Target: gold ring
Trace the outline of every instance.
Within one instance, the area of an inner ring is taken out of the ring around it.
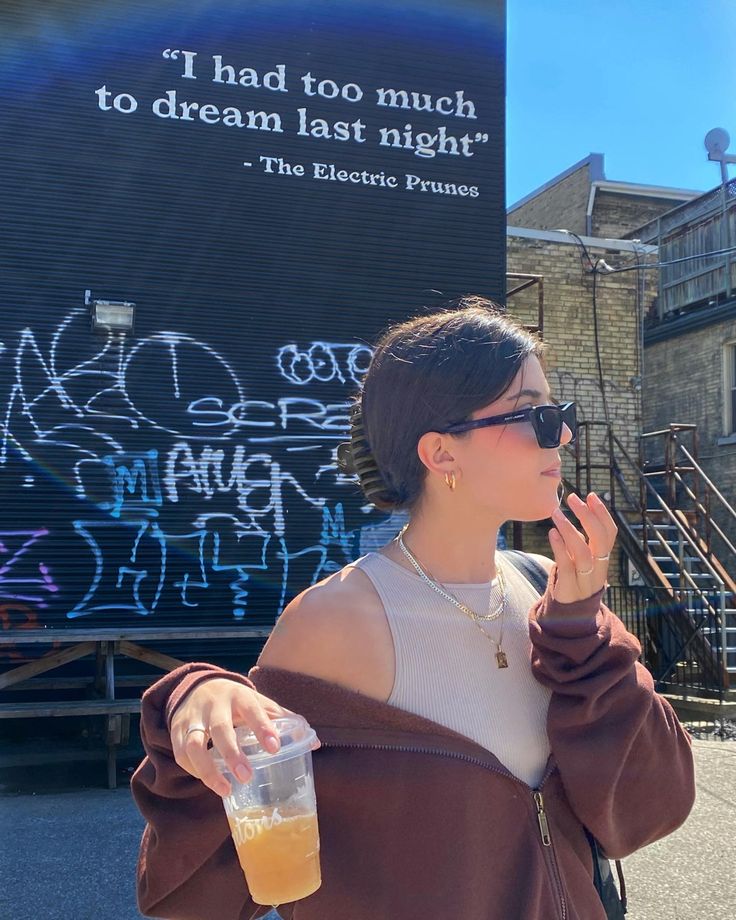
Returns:
[[[610,558],[610,552],[608,555],[601,557],[596,556],[594,559],[600,561],[608,561]]]
[[[594,570],[593,566],[590,570],[586,571],[582,571],[576,570],[577,574],[581,576],[585,576],[591,574]]]

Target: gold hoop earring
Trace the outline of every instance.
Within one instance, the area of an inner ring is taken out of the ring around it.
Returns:
[[[455,491],[456,485],[456,481],[455,472],[445,473],[445,481],[451,492]]]

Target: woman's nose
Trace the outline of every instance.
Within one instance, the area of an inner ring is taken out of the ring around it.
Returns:
[[[561,435],[561,444],[566,444],[570,443],[573,439],[573,435],[572,431],[569,426],[565,423],[563,423]]]

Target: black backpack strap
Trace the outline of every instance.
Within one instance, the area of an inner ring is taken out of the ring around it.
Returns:
[[[594,876],[593,881],[606,913],[607,920],[624,920],[627,911],[627,896],[622,864],[620,860],[615,861],[619,882],[618,890],[614,881],[610,863],[596,839],[588,829],[584,828],[592,852]]]
[[[501,551],[503,558],[508,560],[532,585],[538,592],[541,596],[545,592],[548,580],[548,574],[543,565],[535,559],[527,554],[520,551],[508,549]]]

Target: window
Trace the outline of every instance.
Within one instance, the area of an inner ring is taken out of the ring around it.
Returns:
[[[725,345],[724,361],[725,377],[724,403],[725,411],[725,435],[736,434],[736,341]]]

